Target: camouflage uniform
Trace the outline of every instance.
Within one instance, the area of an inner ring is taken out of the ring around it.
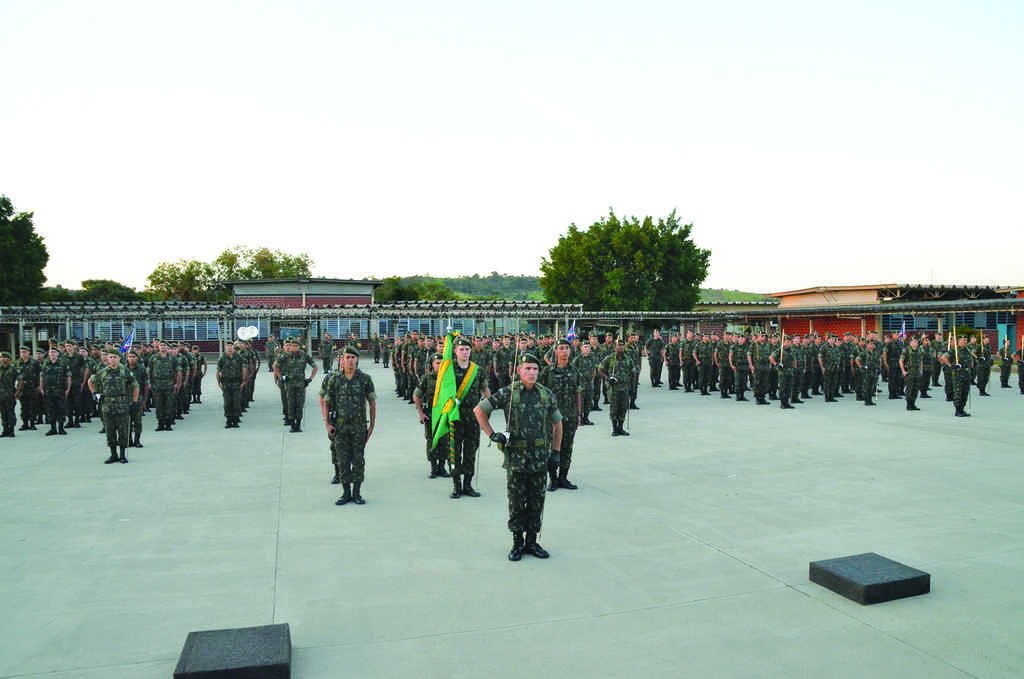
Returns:
[[[629,386],[636,371],[635,367],[628,355],[624,351],[621,356],[614,353],[604,358],[600,365],[599,370],[609,378],[615,378],[616,383],[610,386],[610,416],[613,427],[613,433],[621,434],[624,430],[623,426],[628,410],[628,400]]]
[[[975,371],[976,377],[976,381],[980,395],[987,396],[987,387],[993,363],[993,355],[990,344],[983,343],[977,348],[976,359],[976,367]]]
[[[2,419],[3,437],[14,437],[14,428],[16,423],[15,408],[15,397],[21,377],[21,372],[13,361],[9,361],[7,366],[0,366],[0,419]]]
[[[874,405],[873,399],[876,393],[878,377],[881,365],[881,357],[882,351],[876,341],[874,350],[866,346],[860,353],[857,359],[860,364],[859,376],[860,382],[860,400],[864,401],[865,405]]]
[[[826,403],[835,401],[839,392],[839,387],[840,375],[842,371],[841,360],[842,351],[838,345],[832,344],[826,344],[821,347],[819,354],[824,367],[824,371],[822,378]]]
[[[660,338],[652,338],[646,344],[649,368],[649,375],[652,387],[660,386],[663,362],[662,359],[662,353],[665,348],[665,342]]]
[[[580,376],[581,398],[581,423],[590,423],[589,413],[593,406],[596,399],[596,395],[594,387],[594,378],[600,379],[596,372],[598,361],[592,350],[589,354],[580,353],[572,362]]]
[[[196,370],[193,381],[192,394],[192,402],[197,403],[201,403],[203,373],[207,363],[205,358],[200,352],[199,354],[192,354]]]
[[[471,481],[474,474],[480,440],[480,428],[473,412],[488,384],[485,370],[478,365],[471,383],[467,384],[459,397],[459,419],[452,423],[452,427],[450,459],[453,467],[453,482],[456,490],[473,496]],[[462,368],[453,360],[452,365],[456,388],[462,388],[470,368],[475,364],[471,361],[469,366]],[[463,478],[462,488],[459,487],[459,477]],[[439,441],[438,448],[444,449]]]
[[[754,377],[755,382],[754,387],[754,393],[757,401],[762,404],[767,402],[767,397],[770,389],[769,366],[770,364],[769,359],[770,349],[767,342],[763,343],[755,341],[749,349],[749,354],[753,363],[755,372]]]
[[[438,467],[447,461],[444,453],[447,446],[442,446],[440,440],[438,446],[433,446],[432,415],[431,417],[433,399],[436,388],[437,377],[436,373],[431,372],[422,377],[414,392],[415,396],[419,397],[425,417],[424,423],[424,432],[426,444],[426,456],[431,465],[433,479],[438,475]]]
[[[37,394],[36,389],[39,383],[39,364],[30,356],[25,362],[19,358],[15,363],[23,384],[20,396],[20,414],[23,424],[20,430],[35,430]]]
[[[151,385],[154,396],[154,405],[158,422],[158,431],[169,430],[175,419],[174,389],[181,371],[180,364],[176,357],[168,353],[165,357],[156,353],[151,360],[149,368]]]
[[[66,363],[60,360],[52,361],[48,358],[41,368],[40,379],[43,386],[46,412],[51,428],[47,435],[51,435],[57,433],[64,434],[64,423],[66,403],[65,391],[67,390],[67,381],[71,376],[71,372]]]
[[[734,374],[729,362],[729,356],[732,345],[732,341],[725,339],[721,339],[717,344],[715,348],[715,359],[718,365],[719,377],[719,387],[721,398],[725,399],[729,398],[729,394],[733,389],[733,382]]]
[[[488,417],[495,410],[506,410],[509,424],[509,440],[503,447],[503,467],[506,471],[509,515],[508,528],[516,537],[524,532],[535,535],[541,531],[545,491],[546,469],[552,454],[552,442],[553,426],[562,420],[554,394],[540,383],[528,389],[518,381],[501,389],[489,398],[480,402],[480,408]]]
[[[376,399],[374,385],[370,376],[357,369],[351,378],[346,377],[344,371],[333,372],[326,385],[323,397],[329,411],[334,417],[333,425],[336,429],[334,437],[335,457],[341,481],[345,485],[347,496],[349,483],[355,484],[355,496],[359,496],[359,487],[365,476],[365,447],[368,430],[366,411],[366,404]]]
[[[698,383],[701,395],[709,395],[709,387],[712,377],[714,354],[714,347],[711,343],[709,338],[705,337],[699,343],[695,345],[694,350],[700,362],[698,369],[699,376]]]
[[[87,368],[85,360],[76,350],[72,355],[65,354],[63,358],[70,372],[72,381],[71,388],[67,398],[68,427],[80,427],[79,422],[84,419],[83,396],[84,383]]]
[[[137,362],[135,367],[126,366],[135,379],[139,389],[139,395],[137,404],[130,410],[129,433],[129,446],[141,448],[141,436],[143,412],[143,405],[146,397],[146,393],[149,386],[149,377],[147,369],[141,362]]]
[[[577,401],[581,402],[582,408],[583,395],[582,382],[590,382],[589,377],[585,379],[571,363],[559,368],[556,360],[554,364],[547,366],[541,371],[538,383],[543,384],[555,395],[559,412],[562,416],[562,439],[559,453],[552,455],[548,462],[549,490],[563,488],[576,489],[568,480],[567,476],[572,460],[574,441],[580,417]]]
[[[908,410],[917,410],[916,401],[921,391],[923,379],[923,364],[928,358],[927,353],[920,345],[916,348],[909,344],[903,350],[901,356],[903,363],[903,368],[907,373],[904,379],[904,385],[906,405]]]
[[[737,401],[747,400],[744,394],[747,388],[749,373],[750,371],[748,359],[749,344],[745,340],[742,344],[738,341],[732,344],[729,351],[729,358],[734,369],[734,389],[737,396]]]
[[[885,346],[885,360],[888,367],[888,390],[890,399],[897,399],[902,393],[904,388],[903,385],[902,372],[899,365],[899,360],[904,349],[903,342],[897,337],[893,337]]]
[[[679,352],[680,354],[680,343],[677,341],[671,341],[666,345],[665,352],[665,360],[668,370],[669,390],[677,390],[680,384],[680,373],[681,367]]]
[[[787,347],[781,346],[773,351],[770,356],[770,362],[778,374],[778,391],[781,409],[789,409],[793,407],[790,403],[790,398],[795,388],[795,379],[798,373],[800,362],[799,352],[793,351],[794,345]]]
[[[329,339],[321,339],[319,345],[319,356],[322,361],[322,368],[325,372],[331,370],[332,364],[334,357],[334,347],[333,340]]]
[[[243,382],[243,373],[247,370],[245,360],[236,352],[231,355],[225,354],[220,357],[217,364],[217,371],[220,375],[220,382],[223,398],[224,415],[229,426],[234,427],[238,424],[241,412],[241,386]]]
[[[300,428],[302,419],[306,385],[305,366],[315,367],[315,360],[301,351],[297,353],[287,353],[277,360],[276,366],[282,377],[288,405],[287,417],[291,424],[294,432]]]
[[[120,365],[116,368],[106,367],[90,379],[95,393],[102,395],[102,416],[106,431],[107,443],[113,458],[115,448],[121,448],[121,461],[124,461],[124,450],[129,444],[129,426],[130,410],[133,414],[141,406],[133,400],[133,391],[139,388],[139,384],[131,370],[126,365]]]
[[[1012,369],[1013,359],[1012,357],[1013,353],[1010,348],[1008,343],[1004,343],[1004,346],[999,350],[998,354],[1000,358],[1000,384],[1001,388],[1010,388],[1009,382]]]
[[[951,369],[951,376],[953,399],[956,415],[961,416],[966,415],[965,408],[971,387],[971,376],[975,367],[975,359],[968,347],[959,347],[959,351],[951,350],[945,354],[948,361],[954,365],[959,359],[961,369]]]

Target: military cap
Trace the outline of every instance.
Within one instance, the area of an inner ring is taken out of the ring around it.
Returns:
[[[519,360],[519,365],[530,363],[535,364],[539,366],[540,362],[536,357],[528,353],[524,353]]]
[[[121,356],[120,352],[115,349],[105,349],[104,352],[106,354],[120,357]]]
[[[69,345],[74,346],[78,346],[76,341],[72,339],[69,339],[64,342],[65,346]]]
[[[158,339],[157,342],[159,344],[168,344],[168,342],[166,340],[162,339]]]
[[[431,357],[431,361],[438,360],[443,360],[443,355],[440,353],[434,353]]]
[[[10,352],[6,351],[0,351],[0,357],[3,357],[12,358],[12,356]]]
[[[455,339],[454,346],[465,346],[472,347],[470,340],[462,336],[460,336]]]
[[[20,346],[19,349],[21,351],[31,351],[29,347],[25,346]]]
[[[200,347],[197,345],[192,345],[191,348],[193,350],[198,350]]]
[[[139,356],[138,352],[133,349],[134,350],[129,351],[127,355],[130,356],[134,356],[137,358],[139,358]]]
[[[618,345],[624,345],[624,341],[620,338],[615,340],[615,344]]]
[[[555,343],[555,347],[563,345],[570,346],[570,342],[565,338],[561,338]]]
[[[358,350],[351,346],[346,346],[342,353],[347,354],[353,355],[358,357],[359,355]]]

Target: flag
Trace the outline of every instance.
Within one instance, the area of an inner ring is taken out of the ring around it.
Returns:
[[[566,338],[570,343],[576,338],[575,325],[575,321],[574,319],[571,325],[566,334]]]
[[[134,325],[124,343],[120,347],[120,351],[123,355],[130,349],[133,343],[135,331]]]
[[[445,340],[443,359],[438,370],[436,385],[431,408],[432,432],[433,436],[432,443],[432,449],[443,436],[449,432],[451,423],[459,419],[459,410],[457,406],[457,389],[452,361],[454,334],[450,331]]]
[[[906,326],[905,319],[902,324],[901,329],[899,333],[899,337],[901,340],[905,339]]]

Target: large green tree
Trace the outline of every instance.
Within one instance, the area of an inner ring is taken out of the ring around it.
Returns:
[[[239,246],[223,251],[212,263],[213,273],[217,280],[256,280],[282,278],[310,277],[313,262],[310,256],[305,253],[294,255],[278,250],[271,250],[265,247],[256,249]]]
[[[700,249],[690,238],[692,224],[681,225],[674,209],[666,218],[620,218],[613,212],[583,230],[573,224],[542,261],[540,284],[549,303],[582,303],[585,309],[671,311],[690,310],[699,299],[701,285],[708,273],[710,250]]]
[[[15,212],[11,200],[5,195],[0,195],[0,252],[4,253],[4,261],[0,269],[0,305],[29,305],[37,303],[40,299],[45,279],[43,271],[47,264],[49,256],[42,237],[34,231],[33,212]]]
[[[181,260],[172,263],[166,262],[160,263],[148,277],[150,295],[159,300],[198,301],[210,301],[215,295],[215,281],[211,265],[197,260]]]

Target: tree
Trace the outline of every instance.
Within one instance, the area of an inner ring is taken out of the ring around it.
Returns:
[[[214,298],[215,279],[211,265],[197,260],[180,260],[174,263],[165,262],[158,265],[148,277],[150,286],[149,290],[153,297],[160,300],[199,301],[208,301]]]
[[[212,268],[215,278],[220,281],[310,277],[313,261],[307,253],[292,255],[279,250],[272,250],[265,248],[254,249],[240,246],[224,250],[213,262]]]
[[[608,216],[581,231],[574,223],[542,260],[540,284],[549,303],[582,303],[586,309],[658,311],[685,311],[693,308],[700,295],[700,285],[708,274],[710,251],[698,248],[690,239],[692,224],[681,225],[674,209],[666,218],[659,218],[656,223],[652,217],[619,219],[612,210]]]
[[[144,295],[138,292],[132,288],[112,280],[100,279],[89,279],[82,282],[82,290],[74,295],[77,301],[136,301],[144,299]]]
[[[33,224],[33,212],[15,212],[11,201],[6,195],[0,195],[0,252],[4,252],[4,262],[0,269],[0,305],[34,305],[40,300],[45,279],[43,271],[48,262],[49,256],[42,237],[36,233]]]

